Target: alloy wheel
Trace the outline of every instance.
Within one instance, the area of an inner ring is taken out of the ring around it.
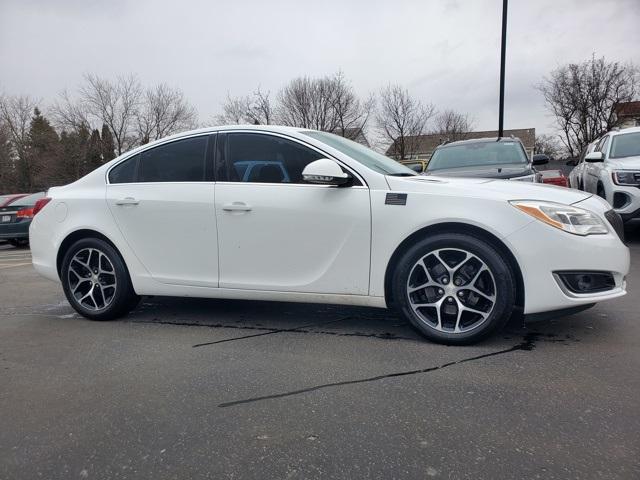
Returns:
[[[457,248],[444,248],[429,252],[418,260],[411,269],[407,283],[407,293],[410,305],[420,321],[435,330],[448,333],[463,333],[476,329],[486,321],[493,311],[496,303],[496,283],[492,272],[485,262],[471,252]]]
[[[85,248],[80,250],[73,256],[68,268],[68,283],[71,294],[81,307],[94,312],[106,309],[112,302],[116,294],[117,282],[115,270],[111,261],[105,253],[95,248]]]

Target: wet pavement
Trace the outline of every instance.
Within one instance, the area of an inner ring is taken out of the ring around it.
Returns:
[[[38,276],[31,268],[29,250],[0,245],[0,479],[57,478],[473,478],[640,478],[640,269],[640,232],[632,232],[629,242],[633,257],[628,296],[569,317],[526,325],[510,325],[503,333],[472,347],[447,347],[426,342],[410,326],[389,311],[340,306],[145,297],[137,310],[118,322],[90,322],[79,317],[66,302],[59,286]]]

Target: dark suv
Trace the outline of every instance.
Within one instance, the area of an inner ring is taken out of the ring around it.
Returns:
[[[540,176],[533,166],[549,162],[541,159],[530,161],[520,140],[516,138],[506,138],[489,138],[458,141],[441,145],[436,148],[423,174],[428,175],[493,178],[535,182],[541,182]]]

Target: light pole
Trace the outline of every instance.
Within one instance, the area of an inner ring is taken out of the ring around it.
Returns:
[[[504,93],[505,71],[506,40],[507,24],[507,14],[508,0],[503,0],[502,21],[501,55],[500,76],[499,108],[499,120],[498,137],[503,137],[504,131]]]

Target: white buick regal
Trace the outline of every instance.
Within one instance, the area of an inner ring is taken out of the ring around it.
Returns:
[[[625,294],[630,258],[622,239],[620,219],[603,199],[579,191],[535,184],[495,180],[425,177],[361,145],[332,134],[294,127],[240,127],[204,129],[180,134],[132,150],[67,186],[51,188],[30,225],[30,237],[34,267],[45,277],[61,282],[68,301],[81,315],[94,320],[114,319],[134,309],[141,295],[183,296],[344,304],[394,308],[428,339],[449,344],[470,344],[501,328],[513,314],[539,317],[573,312]]]

